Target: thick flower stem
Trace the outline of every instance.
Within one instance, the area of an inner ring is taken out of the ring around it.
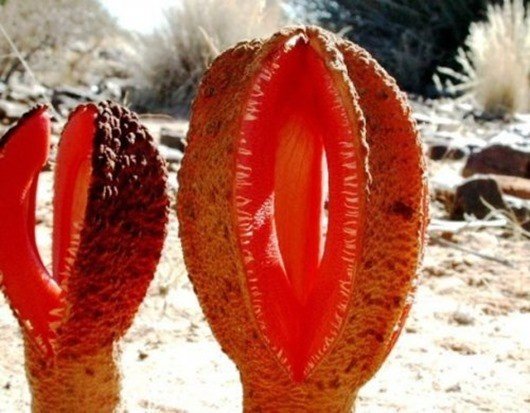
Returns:
[[[251,381],[242,377],[243,387],[243,409],[245,413],[264,412],[292,413],[297,412],[315,413],[319,412],[334,413],[347,413],[354,412],[354,408],[357,392],[347,391],[341,386],[337,387],[332,383],[311,382],[296,384],[292,382],[288,383],[271,382],[262,378],[255,378]]]
[[[91,354],[75,354],[70,351],[60,354],[53,358],[46,358],[33,346],[27,343],[26,348],[26,373],[33,397],[31,409],[33,413],[65,413],[69,412],[84,413],[106,413],[114,412],[118,406],[120,399],[121,377],[119,369],[116,363],[116,350],[111,346],[101,348]]]

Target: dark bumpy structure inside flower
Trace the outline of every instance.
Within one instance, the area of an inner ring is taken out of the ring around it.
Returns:
[[[119,105],[105,102],[98,105],[79,106],[71,115],[63,131],[58,151],[55,184],[52,271],[48,272],[41,259],[35,243],[35,202],[38,175],[47,158],[50,132],[49,120],[44,107],[37,107],[26,115],[0,140],[0,179],[2,183],[0,203],[0,263],[1,285],[26,335],[46,353],[51,354],[61,348],[73,346],[79,350],[107,345],[123,334],[130,324],[156,268],[164,239],[168,205],[165,164],[159,155],[148,132],[140,124],[136,115]]]

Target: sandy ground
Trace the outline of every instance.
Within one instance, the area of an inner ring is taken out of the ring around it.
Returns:
[[[451,242],[468,249],[506,260],[501,263],[441,245],[438,236],[432,236],[427,248],[421,282],[414,307],[403,334],[387,362],[370,383],[361,390],[357,406],[359,412],[528,412],[530,408],[530,243],[502,229],[466,231],[453,236]],[[237,371],[229,359],[221,352],[204,319],[187,277],[182,261],[175,220],[173,216],[163,258],[155,279],[132,327],[122,343],[122,354],[124,412],[236,412],[241,410],[241,391]],[[16,322],[5,302],[0,295],[0,412],[29,412],[29,394],[24,373],[21,339]],[[42,173],[39,200],[37,238],[45,262],[50,262],[51,190],[51,172]],[[171,182],[176,183],[172,173]]]

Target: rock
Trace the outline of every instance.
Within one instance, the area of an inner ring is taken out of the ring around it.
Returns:
[[[501,144],[489,145],[478,152],[470,154],[462,174],[466,177],[476,174],[494,174],[514,176],[530,178],[530,149],[522,146],[509,146]]]
[[[435,114],[427,114],[415,112],[413,115],[414,119],[419,123],[423,123],[436,125],[437,127],[446,131],[453,131],[458,130],[460,126],[459,122],[453,119],[447,117],[439,116]]]
[[[452,318],[457,324],[466,326],[469,325],[473,325],[475,322],[475,317],[470,312],[461,310],[457,310],[452,314]]]
[[[99,97],[89,89],[72,87],[62,87],[54,90],[51,99],[51,103],[56,110],[63,116],[67,117],[70,111],[82,103],[89,102],[96,102],[103,99]]]
[[[174,129],[162,128],[160,132],[160,143],[170,148],[179,150],[183,154],[187,145],[186,138],[186,131],[182,129]]]
[[[0,100],[0,121],[4,121],[6,123],[10,123],[15,121],[19,119],[29,108],[28,106],[23,104],[14,102],[10,102],[6,100]]]
[[[527,138],[530,138],[530,114],[516,114],[515,116],[515,120],[521,123],[515,124],[512,128],[513,131]]]
[[[484,139],[474,136],[464,135],[458,132],[438,131],[427,131],[422,133],[425,142],[428,148],[428,154],[431,159],[436,160],[447,159],[454,160],[458,160],[467,156],[472,152],[474,152],[488,145]]]
[[[32,104],[40,100],[47,95],[48,91],[45,87],[37,84],[31,84],[31,85],[20,83],[14,83],[9,85],[7,93],[9,100],[27,104]]]
[[[105,96],[105,98],[112,100],[120,100],[123,96],[123,91],[127,83],[121,79],[111,78],[109,79],[104,79],[98,84],[97,91],[99,95]]]
[[[463,219],[465,214],[472,215],[481,219],[490,213],[490,206],[496,209],[508,209],[503,199],[501,191],[498,184],[493,178],[486,176],[478,176],[465,180],[462,184],[457,187],[450,215],[452,219]]]
[[[530,146],[527,140],[523,134],[519,133],[520,129],[520,125],[519,127],[512,127],[511,130],[506,130],[502,131],[490,139],[489,143],[514,147],[520,147],[528,149]]]
[[[51,102],[53,106],[59,114],[65,118],[67,118],[70,112],[79,105],[80,101],[74,98],[65,95],[61,96],[54,95]]]
[[[93,93],[90,89],[79,88],[73,87],[63,87],[53,90],[53,96],[60,96],[64,95],[82,101],[92,101],[96,98]]]
[[[455,383],[455,384],[449,386],[445,388],[445,392],[451,393],[452,392],[461,392],[461,387],[459,383]]]
[[[435,160],[441,160],[445,159],[452,160],[457,160],[465,158],[469,154],[469,150],[466,148],[458,147],[454,147],[450,145],[440,143],[440,144],[429,145],[428,151],[428,155],[430,159]]]
[[[81,103],[86,102],[94,102],[100,100],[91,90],[71,87],[62,87],[54,90],[51,99],[52,105],[63,115],[71,110]]]
[[[530,200],[530,179],[523,178],[519,177],[502,175],[489,175],[496,180],[503,193],[509,195],[516,197],[521,199]]]

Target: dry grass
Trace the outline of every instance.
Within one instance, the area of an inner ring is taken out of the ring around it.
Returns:
[[[252,0],[182,0],[178,5],[165,11],[165,24],[151,35],[141,38],[141,47],[136,59],[138,77],[137,82],[143,87],[131,98],[139,110],[164,110],[174,114],[178,112],[186,112],[195,93],[196,87],[204,71],[219,52],[241,40],[256,37],[261,37],[271,34],[284,24],[283,13],[278,3]]]
[[[444,87],[451,92],[464,93],[473,97],[476,102],[485,112],[495,115],[517,112],[528,112],[530,108],[530,10],[526,9],[523,0],[504,0],[503,5],[489,5],[485,21],[471,24],[470,33],[465,43],[467,50],[460,48],[457,58],[462,70],[458,72],[447,68],[440,68],[439,71],[452,79]]]

